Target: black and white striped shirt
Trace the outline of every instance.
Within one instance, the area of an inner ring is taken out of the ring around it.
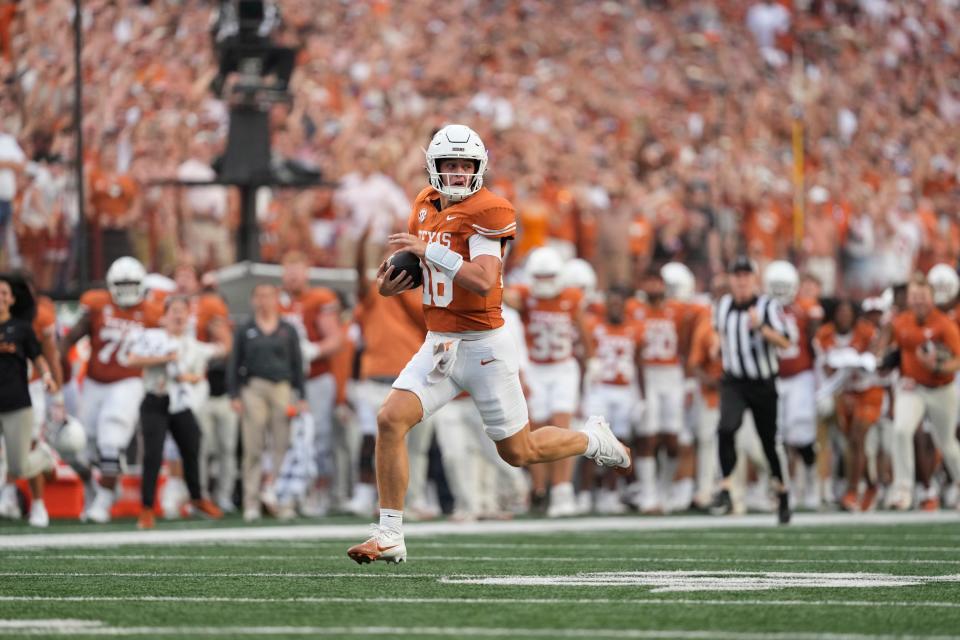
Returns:
[[[749,309],[755,306],[763,325],[767,325],[782,335],[789,336],[782,307],[778,302],[766,295],[755,297],[742,304],[735,304],[733,296],[727,293],[716,304],[713,311],[713,323],[721,341],[722,368],[725,376],[738,380],[772,380],[778,375],[779,367],[777,348],[766,340],[759,329],[751,330]]]

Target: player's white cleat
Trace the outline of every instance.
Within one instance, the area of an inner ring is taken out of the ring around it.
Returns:
[[[377,560],[396,563],[405,562],[407,554],[403,534],[382,527],[378,524],[371,524],[371,536],[363,543],[350,547],[347,552],[349,557],[359,564],[371,563]]]
[[[598,444],[596,452],[588,457],[594,459],[599,466],[628,469],[631,465],[631,455],[628,447],[619,441],[613,433],[605,419],[601,416],[590,416],[586,422],[583,431],[596,437]]]
[[[34,500],[31,505],[28,522],[30,526],[40,528],[45,528],[49,526],[49,518],[48,513],[42,500]]]
[[[5,518],[19,520],[22,516],[19,504],[16,486],[12,483],[0,487],[0,518]]]
[[[111,519],[111,510],[115,497],[114,491],[98,485],[95,488],[95,494],[93,499],[84,514],[83,519],[97,523],[108,523]]]
[[[617,515],[625,513],[628,510],[621,500],[618,492],[614,490],[602,490],[599,494],[597,502],[597,512],[602,515]]]

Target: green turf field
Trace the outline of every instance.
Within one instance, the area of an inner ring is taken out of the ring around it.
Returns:
[[[559,638],[854,638],[881,636],[960,637],[960,520],[911,523],[901,524],[726,528],[494,534],[477,533],[434,535],[407,530],[408,564],[355,566],[344,554],[348,540],[250,540],[224,535],[224,542],[159,541],[163,531],[193,532],[203,524],[161,525],[155,544],[0,548],[0,637],[232,637],[248,633],[248,637]],[[53,527],[49,533],[87,532],[94,528],[76,524]],[[108,531],[129,530],[129,523],[106,526]],[[24,534],[24,529],[3,527],[2,534]]]

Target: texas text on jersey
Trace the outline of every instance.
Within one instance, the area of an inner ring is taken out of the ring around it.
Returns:
[[[470,237],[475,236],[503,241],[513,238],[516,233],[516,215],[512,204],[484,188],[463,201],[451,203],[441,211],[440,206],[441,194],[429,186],[418,195],[408,224],[409,233],[416,235],[425,242],[436,242],[465,257],[470,256]],[[494,329],[503,325],[501,303],[503,290],[502,279],[498,279],[486,296],[471,291],[455,283],[437,267],[427,262],[424,267],[423,302],[426,321],[428,330],[438,332],[480,331]]]

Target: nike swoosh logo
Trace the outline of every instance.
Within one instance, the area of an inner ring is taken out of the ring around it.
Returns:
[[[458,217],[454,215],[455,216],[448,216],[447,215],[446,220],[449,221],[453,220],[457,218]]]
[[[394,545],[385,547],[381,547],[378,543],[377,548],[379,552],[384,552],[390,550],[399,546],[400,545]]]
[[[494,358],[492,358],[488,360],[482,360],[480,361],[480,365],[483,366],[495,361],[496,359]]]

